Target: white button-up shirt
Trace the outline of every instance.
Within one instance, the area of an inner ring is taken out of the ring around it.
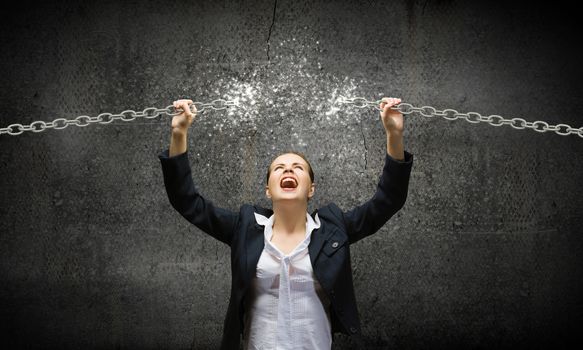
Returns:
[[[307,212],[306,234],[304,240],[287,256],[271,243],[274,215],[269,218],[255,213],[257,224],[264,226],[264,249],[259,259],[253,284],[251,301],[248,305],[245,322],[245,349],[254,350],[286,350],[291,349],[330,350],[332,340],[330,318],[328,311],[329,303],[319,283],[314,275],[308,250],[312,231],[320,227],[320,222],[317,214],[314,220]]]

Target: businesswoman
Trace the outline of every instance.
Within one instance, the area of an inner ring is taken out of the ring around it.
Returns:
[[[245,204],[236,212],[218,207],[199,193],[193,182],[187,151],[187,133],[197,113],[190,100],[174,101],[174,107],[183,111],[173,118],[170,148],[159,155],[167,194],[171,205],[186,219],[204,232],[231,247],[231,289],[229,305],[224,324],[221,350],[239,349],[242,338],[245,349],[294,349],[331,350],[333,332],[341,332],[351,336],[362,347],[361,329],[354,292],[350,259],[350,245],[380,229],[405,204],[413,159],[413,155],[403,149],[403,115],[391,107],[401,102],[398,98],[382,98],[380,117],[386,132],[387,148],[384,165],[376,191],[371,199],[348,211],[343,211],[333,203],[320,208],[310,215],[307,211],[308,202],[315,192],[314,174],[311,165],[302,154],[293,152],[277,156],[267,170],[265,194],[272,202],[272,209]]]

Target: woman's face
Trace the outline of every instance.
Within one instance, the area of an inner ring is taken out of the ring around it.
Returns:
[[[303,158],[293,153],[287,153],[281,155],[274,160],[270,166],[270,174],[266,190],[266,196],[274,202],[283,200],[286,201],[295,200],[306,201],[313,196],[315,189],[315,184],[311,181],[309,173],[309,166]]]

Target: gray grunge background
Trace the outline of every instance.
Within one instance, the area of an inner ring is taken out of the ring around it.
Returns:
[[[372,196],[384,160],[385,136],[377,111],[333,104],[340,95],[376,99],[392,95],[416,106],[426,105],[581,127],[583,104],[579,21],[574,7],[556,2],[544,5],[457,1],[275,1],[224,1],[60,1],[3,3],[0,41],[1,106],[0,127],[132,109],[163,108],[179,97],[207,103],[218,98],[236,100],[247,109],[201,112],[190,131],[188,151],[196,183],[204,195],[221,206],[235,210],[243,203],[267,204],[263,190],[266,167],[276,153],[290,148],[306,153],[315,168],[317,188],[310,210],[332,201],[347,210]],[[355,288],[367,346],[372,349],[503,348],[557,348],[579,338],[583,317],[582,297],[583,205],[581,185],[583,138],[449,120],[406,115],[405,148],[415,156],[407,203],[379,232],[352,247]],[[153,349],[215,349],[219,345],[230,285],[228,248],[203,234],[174,211],[167,200],[158,155],[170,142],[170,116],[155,119],[101,124],[0,137],[0,323],[2,348]],[[338,335],[333,349],[350,349],[350,340]]]

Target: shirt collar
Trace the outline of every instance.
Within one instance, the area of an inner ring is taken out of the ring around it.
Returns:
[[[318,229],[321,225],[317,212],[314,219],[306,212],[307,223],[306,230],[306,236],[310,235],[314,229]],[[254,213],[257,224],[266,227],[272,227],[274,220],[274,213],[268,219],[266,216],[256,213]]]
[[[285,257],[283,253],[274,245],[270,242],[273,234],[273,227],[274,217],[273,213],[269,218],[257,213],[254,213],[258,224],[264,226],[264,240],[265,244],[264,249],[274,256],[280,259]],[[294,260],[308,253],[307,249],[310,243],[312,231],[320,227],[320,221],[317,213],[314,220],[307,212],[306,217],[307,220],[305,238],[288,256],[289,258]]]

